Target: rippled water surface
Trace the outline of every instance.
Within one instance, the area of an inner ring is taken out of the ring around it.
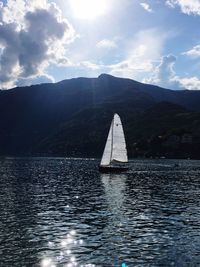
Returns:
[[[200,161],[179,161],[167,160],[147,161],[137,160],[130,163],[131,169],[127,174],[113,175],[100,175],[98,171],[98,160],[90,160],[55,158],[9,158],[0,160],[0,266],[6,267],[13,266],[36,266],[49,267],[62,266],[71,267],[75,266],[82,267],[169,266],[192,267],[200,266]]]

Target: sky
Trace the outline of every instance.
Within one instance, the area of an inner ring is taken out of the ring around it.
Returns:
[[[98,77],[101,73],[105,73],[120,77],[129,78],[142,82],[158,85],[162,87],[178,90],[183,89],[200,90],[200,33],[199,29],[200,21],[200,0],[65,0],[0,0],[0,90],[15,87],[47,82],[53,82],[76,77]]]

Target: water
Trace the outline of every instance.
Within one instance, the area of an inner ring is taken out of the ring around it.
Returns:
[[[9,158],[1,160],[0,165],[0,266],[4,267],[15,266],[38,266],[47,267],[64,266],[93,267],[172,266],[189,267],[200,266],[200,161],[195,161],[175,161],[171,160],[143,161],[139,160],[131,162],[131,169],[127,174],[115,175],[100,175],[97,170],[98,160],[88,160],[56,158]],[[179,166],[173,166],[178,162]]]

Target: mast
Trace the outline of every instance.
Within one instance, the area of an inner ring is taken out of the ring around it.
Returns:
[[[112,162],[113,146],[113,133],[114,119],[114,115],[113,118],[111,125],[112,129],[111,136],[111,150],[110,159],[110,163]],[[110,164],[109,164],[109,165],[110,165]]]
[[[109,132],[106,143],[103,154],[101,161],[100,166],[109,166],[112,158],[112,155],[111,155],[113,147],[113,129],[114,117],[113,119],[110,126]]]

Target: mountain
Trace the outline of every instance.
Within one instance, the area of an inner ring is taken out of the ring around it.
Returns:
[[[83,156],[100,156],[102,152],[113,113],[118,112],[122,118],[127,139],[130,156],[142,156],[147,155],[154,156],[160,153],[169,153],[165,145],[161,150],[162,144],[160,144],[159,151],[154,152],[151,148],[156,137],[162,135],[165,139],[170,137],[174,132],[177,136],[189,133],[195,141],[195,147],[197,147],[200,125],[200,92],[187,90],[175,91],[137,82],[133,80],[114,77],[106,74],[102,74],[97,78],[79,78],[66,80],[53,84],[43,84],[26,87],[20,87],[0,92],[0,155],[37,155],[39,154],[50,155]],[[187,156],[198,157],[198,153],[194,155],[190,151],[192,144],[187,147]],[[161,143],[167,141],[163,139]]]
[[[120,114],[123,121],[129,156],[150,157],[158,157],[162,156],[184,158],[199,158],[200,154],[200,112],[191,112],[184,108],[178,105],[166,102],[161,102],[141,112],[133,109],[124,105],[116,107],[117,112]],[[41,151],[46,151],[48,154],[65,155],[67,150],[69,156],[83,156],[87,157],[88,155],[92,157],[101,156],[105,143],[109,129],[112,117],[113,105],[102,106],[101,104],[98,108],[85,110],[77,114],[65,124],[64,124],[53,134],[44,139],[39,145]],[[171,136],[180,139],[178,142],[167,145],[164,145]],[[192,142],[182,143],[181,139],[186,135],[191,136]]]

